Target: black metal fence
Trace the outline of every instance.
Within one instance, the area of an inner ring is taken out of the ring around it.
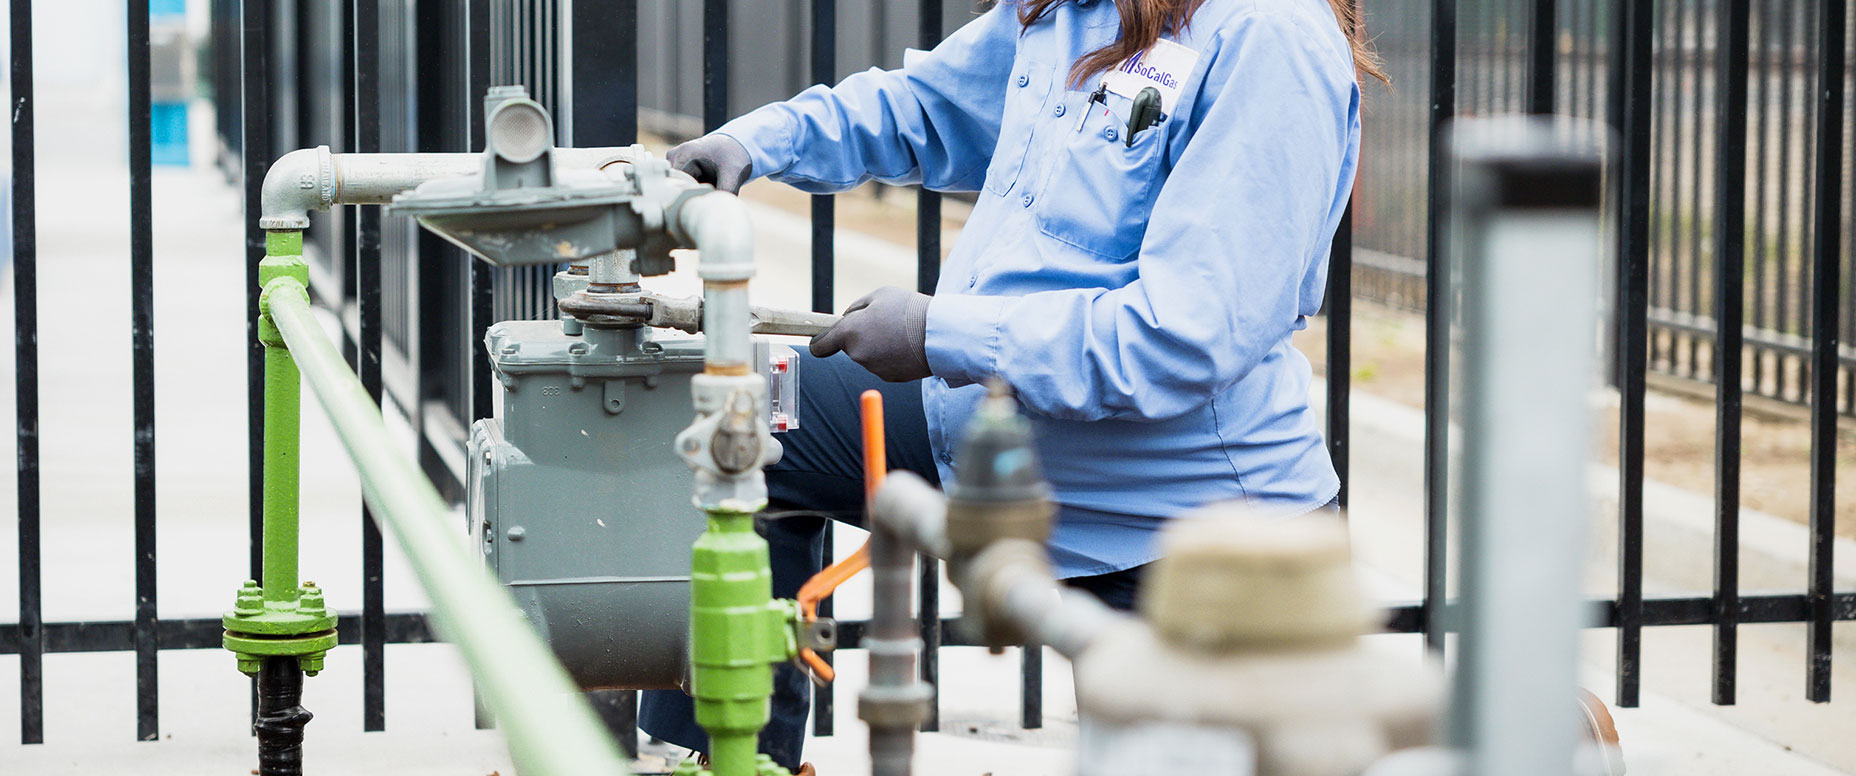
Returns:
[[[1741,28],[1722,23],[1732,0],[1663,0],[1644,19],[1650,30],[1648,118],[1651,134],[1649,206],[1649,369],[1661,375],[1712,383],[1727,370],[1715,342],[1717,305],[1729,295],[1737,297],[1744,344],[1738,378],[1748,393],[1798,404],[1809,404],[1813,333],[1812,300],[1817,191],[1840,197],[1836,219],[1824,226],[1847,246],[1852,229],[1848,158],[1821,181],[1815,158],[1822,103],[1822,23],[1830,8],[1817,0],[1770,0],[1754,3]],[[1375,41],[1387,61],[1396,87],[1371,94],[1356,213],[1358,295],[1408,310],[1424,309],[1428,116],[1433,10],[1430,0],[1389,0],[1370,4]],[[1456,21],[1456,112],[1467,115],[1520,111],[1554,112],[1616,123],[1613,62],[1619,62],[1614,0],[1491,0],[1461,4]],[[1724,221],[1739,218],[1740,292],[1716,282]],[[1844,345],[1834,354],[1839,413],[1856,417],[1856,350]],[[1730,144],[1747,180],[1732,210],[1719,202],[1721,159]],[[1856,308],[1832,314],[1839,343],[1856,342]],[[1730,104],[1744,116],[1738,138],[1723,134],[1718,119]],[[1828,75],[1847,94],[1856,77],[1846,56],[1841,69]],[[1837,258],[1846,296],[1853,271],[1847,250]],[[1840,110],[1830,126],[1849,137],[1851,116]],[[1553,21],[1547,39],[1535,34],[1534,13]],[[1730,34],[1748,39],[1745,53],[1730,45]],[[1536,82],[1536,68],[1545,68],[1553,77]]]
[[[1619,595],[1593,602],[1595,622],[1618,630],[1618,703],[1637,704],[1642,627],[1711,624],[1717,633],[1715,702],[1732,703],[1738,623],[1808,622],[1809,698],[1829,700],[1830,623],[1856,618],[1856,593],[1831,589],[1836,415],[1849,412],[1850,358],[1836,343],[1855,334],[1842,295],[1848,284],[1847,0],[1774,0],[1753,11],[1748,0],[1668,0],[1660,4],[1564,0],[1387,0],[1371,7],[1375,36],[1398,86],[1371,94],[1357,203],[1334,243],[1328,311],[1329,447],[1346,481],[1350,303],[1355,294],[1421,310],[1445,288],[1435,272],[1447,191],[1437,130],[1456,114],[1556,110],[1605,120],[1621,132],[1611,205],[1617,216],[1616,381],[1621,395]],[[211,43],[222,169],[245,187],[249,212],[269,161],[290,148],[326,143],[337,150],[468,151],[481,145],[478,100],[489,83],[522,82],[559,117],[560,141],[585,146],[629,143],[637,132],[642,36],[626,33],[667,18],[703,23],[700,49],[673,52],[686,73],[701,69],[700,128],[715,128],[730,114],[731,12],[750,2],[646,0],[595,3],[560,0],[407,1],[214,0]],[[309,241],[315,294],[341,316],[364,380],[418,429],[426,470],[456,493],[468,423],[490,413],[489,372],[481,334],[492,320],[551,315],[545,276],[534,270],[493,270],[366,208],[319,218]],[[137,609],[133,622],[44,622],[41,613],[38,472],[31,1],[12,0],[12,47],[20,622],[0,627],[0,653],[20,656],[22,741],[42,740],[45,653],[135,650],[139,737],[158,734],[155,680],[160,650],[219,648],[218,620],[161,620],[155,616],[151,286],[134,286]],[[1718,379],[1720,438],[1715,589],[1707,595],[1646,600],[1643,593],[1643,402],[1649,368]],[[1811,571],[1799,594],[1742,596],[1737,583],[1738,422],[1744,389],[1811,402]],[[1426,569],[1423,601],[1393,608],[1390,627],[1440,644],[1446,620],[1448,320],[1427,316]],[[381,610],[379,532],[362,517],[364,608],[341,619],[343,642],[363,644],[365,727],[384,727],[384,645],[432,640],[422,615]],[[147,3],[128,2],[135,273],[148,273]],[[844,72],[839,16],[854,0],[810,0],[803,5],[809,80],[832,81]],[[833,198],[813,199],[812,307],[826,311],[833,300]],[[910,20],[919,45],[933,44],[972,9],[954,2],[877,3],[888,20]],[[918,285],[933,289],[940,255],[940,196],[921,191],[918,202]],[[938,649],[960,641],[941,626],[934,562],[923,564],[923,673],[935,679]],[[257,576],[259,355],[253,336],[251,489],[252,573]],[[1022,724],[1042,724],[1040,651],[1025,650]],[[250,218],[247,246],[252,314],[264,237]],[[814,717],[820,733],[830,732],[834,708],[825,692]],[[672,110],[689,103],[696,83],[677,80]],[[620,725],[628,720],[622,695],[608,703]],[[861,624],[846,622],[841,639],[854,647]]]

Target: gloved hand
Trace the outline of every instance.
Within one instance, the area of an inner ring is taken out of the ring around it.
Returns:
[[[739,141],[725,135],[711,134],[681,144],[671,149],[665,157],[673,168],[688,173],[700,183],[712,184],[720,191],[735,194],[751,177],[751,159],[747,150]]]
[[[925,353],[926,318],[931,296],[894,287],[882,287],[850,304],[839,323],[812,338],[809,350],[813,356],[823,358],[841,352],[884,381],[903,382],[922,379],[932,375]]]

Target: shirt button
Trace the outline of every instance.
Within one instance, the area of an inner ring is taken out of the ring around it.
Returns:
[[[1104,128],[1103,135],[1106,140],[1113,141],[1117,139],[1117,131],[1112,125]]]
[[[1017,85],[1021,87],[1027,86],[1029,82],[1029,78],[1027,74],[1020,74],[1017,79]]]
[[[1021,202],[1024,207],[1029,207],[1033,201],[1033,195],[1029,193],[1025,193],[1021,198]]]
[[[1056,105],[1053,111],[1054,116],[1060,117],[1064,115],[1066,111],[1066,105],[1059,103],[1061,104]]]
[[[944,451],[940,453],[939,457],[942,462],[946,464],[951,464],[953,460],[953,455],[949,452]]]

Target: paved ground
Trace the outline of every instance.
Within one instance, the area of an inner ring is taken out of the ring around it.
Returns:
[[[44,408],[46,615],[52,620],[126,619],[132,602],[126,258],[126,182],[119,153],[95,151],[123,147],[109,94],[42,108],[40,240]],[[244,572],[242,255],[237,196],[210,172],[163,172],[156,181],[161,600],[163,617],[202,616],[222,610]],[[1796,626],[1743,627],[1741,706],[1724,710],[1706,705],[1707,631],[1665,628],[1646,635],[1644,707],[1617,712],[1634,773],[1811,775],[1856,771],[1856,750],[1847,734],[1856,720],[1856,704],[1811,705],[1802,701],[1802,636]],[[224,653],[207,651],[162,653],[162,741],[134,743],[132,658],[126,653],[48,657],[47,744],[18,745],[17,662],[0,658],[0,774],[244,774],[251,768],[251,741],[245,733],[246,685]],[[360,733],[358,651],[338,648],[325,674],[310,680],[306,703],[319,716],[309,729],[310,774],[483,774],[512,772],[495,731],[473,731],[466,679],[448,645],[420,645],[389,649],[388,733]],[[1075,715],[1062,660],[1047,662],[1046,730],[1016,731],[1017,661],[972,650],[949,650],[943,660],[943,730],[920,740],[924,773],[1068,774]],[[1374,588],[1389,599],[1408,598],[1416,588],[1420,479],[1411,411],[1360,395],[1355,408],[1354,531]],[[319,414],[305,407],[304,569],[344,611],[359,605],[355,479]],[[755,209],[764,271],[756,290],[763,301],[802,302],[807,224],[775,207]],[[845,234],[840,243],[842,302],[874,285],[911,278],[911,252],[882,241]],[[861,772],[860,726],[849,712],[863,674],[858,656],[846,655],[839,687],[840,736],[814,742],[810,751],[828,774]],[[1699,589],[1680,569],[1701,564],[1674,521],[1653,551],[1658,590]],[[0,623],[15,618],[14,515],[0,509]],[[389,551],[388,609],[416,609],[424,603],[396,553]],[[1589,684],[1606,696],[1610,633],[1591,633]],[[840,610],[848,617],[868,609],[859,586],[851,585]],[[11,406],[11,359],[0,365],[0,407]],[[1755,520],[1748,530],[1782,546],[1792,538]],[[1416,656],[1412,637],[1377,637],[1378,642]],[[11,477],[0,479],[0,504],[14,503]],[[1693,494],[1658,492],[1656,504],[1674,505]],[[1856,665],[1856,655],[1844,648],[1839,666]],[[11,470],[11,447],[4,446],[0,469]],[[0,315],[11,322],[10,289]],[[1601,541],[1594,567],[1606,568]]]

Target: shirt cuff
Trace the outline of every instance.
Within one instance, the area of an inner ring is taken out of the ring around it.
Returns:
[[[796,157],[793,151],[795,142],[791,116],[776,103],[756,110],[726,123],[714,133],[729,137],[740,143],[748,152],[751,164],[751,178],[759,178],[774,175],[784,171],[795,163]]]
[[[933,297],[928,307],[925,343],[925,352],[932,373],[954,387],[981,382],[1000,373],[998,367],[1002,322],[1012,297],[940,294]]]

